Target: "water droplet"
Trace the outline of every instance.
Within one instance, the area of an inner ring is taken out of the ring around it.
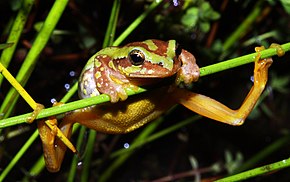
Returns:
[[[125,143],[124,146],[124,148],[128,149],[130,146],[128,143]]]
[[[66,83],[64,86],[67,91],[70,89],[70,84]]]
[[[52,103],[52,104],[56,102],[56,99],[55,98],[51,98],[50,102]]]
[[[82,164],[82,161],[79,161],[77,164],[78,167],[82,166],[83,162]]]
[[[250,78],[251,82],[254,82],[254,76],[251,76]]]
[[[174,6],[178,6],[179,4],[179,0],[173,0],[173,4]]]
[[[72,78],[73,77],[76,75],[75,72],[76,71],[70,71],[69,74]]]

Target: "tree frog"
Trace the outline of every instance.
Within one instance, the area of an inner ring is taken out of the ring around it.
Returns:
[[[178,87],[181,83],[188,85],[198,80],[199,76],[199,68],[193,55],[189,52],[179,47],[175,40],[164,41],[158,40],[146,40],[146,41],[130,43],[122,47],[110,47],[102,49],[89,59],[80,76],[79,83],[79,96],[83,98],[96,96],[102,94],[109,94],[112,103],[107,103],[76,110],[65,114],[59,125],[53,119],[55,127],[59,127],[65,136],[69,139],[71,135],[72,127],[74,123],[79,123],[87,127],[104,133],[115,134],[123,134],[134,130],[155,119],[172,106],[178,103],[203,116],[225,123],[232,125],[241,125],[253,108],[264,88],[267,81],[268,69],[272,62],[272,58],[262,59],[258,56],[256,58],[254,72],[254,84],[248,95],[239,109],[233,110],[219,102],[206,96],[189,91]],[[43,121],[39,121],[38,124],[39,133],[43,144],[44,154],[47,169],[52,172],[56,172],[59,170],[67,147],[56,135]],[[127,88],[136,88],[136,86],[148,87],[149,91],[144,93],[132,96],[128,99],[125,90]]]

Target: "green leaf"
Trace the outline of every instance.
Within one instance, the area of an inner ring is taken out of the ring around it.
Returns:
[[[290,14],[290,1],[288,0],[281,0],[281,3],[287,13]]]
[[[216,20],[220,18],[220,14],[218,12],[212,11],[211,14],[211,20]]]
[[[212,10],[210,4],[207,2],[203,2],[205,3],[202,3],[201,7],[200,5],[201,11],[207,12],[205,11],[211,11]]]
[[[0,44],[0,50],[5,49],[12,46],[14,43],[6,43],[4,44]]]
[[[183,16],[181,20],[182,24],[186,26],[186,27],[190,27],[191,28],[195,26],[196,26],[198,19],[198,15],[199,11],[198,8],[194,7],[191,8],[187,10],[185,15]]]
[[[201,22],[200,24],[200,28],[202,32],[208,32],[210,29],[210,23],[208,22]]]

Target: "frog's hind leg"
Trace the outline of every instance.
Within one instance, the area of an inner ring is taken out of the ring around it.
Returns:
[[[70,139],[72,130],[72,123],[65,123],[63,126],[62,122],[59,127],[61,129],[58,129],[57,122],[58,121],[54,118],[55,119],[43,120],[38,121],[38,130],[42,141],[44,156],[45,161],[47,170],[51,172],[55,172],[59,171],[61,164],[63,160],[64,156],[67,146],[68,145],[75,153],[76,151],[72,145],[68,139]]]
[[[181,104],[193,111],[203,116],[225,123],[232,125],[241,125],[254,107],[265,87],[268,77],[268,69],[272,63],[272,59],[270,58],[260,60],[259,54],[255,62],[254,77],[254,84],[251,89],[240,108],[236,110],[231,109],[219,102],[215,100],[203,95],[190,92],[186,90],[176,88],[174,92],[173,97]]]

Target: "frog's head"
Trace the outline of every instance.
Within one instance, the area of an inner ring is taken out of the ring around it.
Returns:
[[[140,82],[144,82],[144,77],[150,83],[150,78],[163,78],[170,77],[178,73],[177,76],[178,83],[183,82],[187,84],[192,81],[196,81],[199,76],[199,69],[196,63],[194,56],[190,53],[185,50],[181,49],[175,40],[164,41],[152,39],[140,42],[136,42],[130,43],[126,45],[115,50],[114,53],[121,57],[113,57],[112,62],[114,66],[120,73],[124,74],[127,78],[131,80]],[[190,75],[191,70],[193,74]]]
[[[130,43],[122,47],[108,47],[101,50],[90,58],[88,62],[84,68],[79,81],[81,97],[97,95],[100,93],[108,93],[114,95],[108,92],[116,92],[113,90],[123,89],[129,83],[137,86],[152,85],[159,82],[161,79],[170,77],[174,75],[176,79],[176,83],[184,82],[185,84],[189,84],[193,81],[197,80],[199,73],[198,65],[196,65],[194,56],[190,53],[180,48],[179,47],[175,40],[164,41],[156,40],[147,40],[142,42],[136,42]]]
[[[166,42],[158,40],[147,40],[142,42],[136,42],[130,43],[122,47],[109,47],[100,51],[100,54],[106,55],[110,58],[111,62],[107,63],[116,67],[114,68],[124,75],[129,78],[162,78],[170,76],[176,73],[179,68],[180,68],[181,64],[178,60],[176,55],[180,55],[180,51],[174,39]]]

